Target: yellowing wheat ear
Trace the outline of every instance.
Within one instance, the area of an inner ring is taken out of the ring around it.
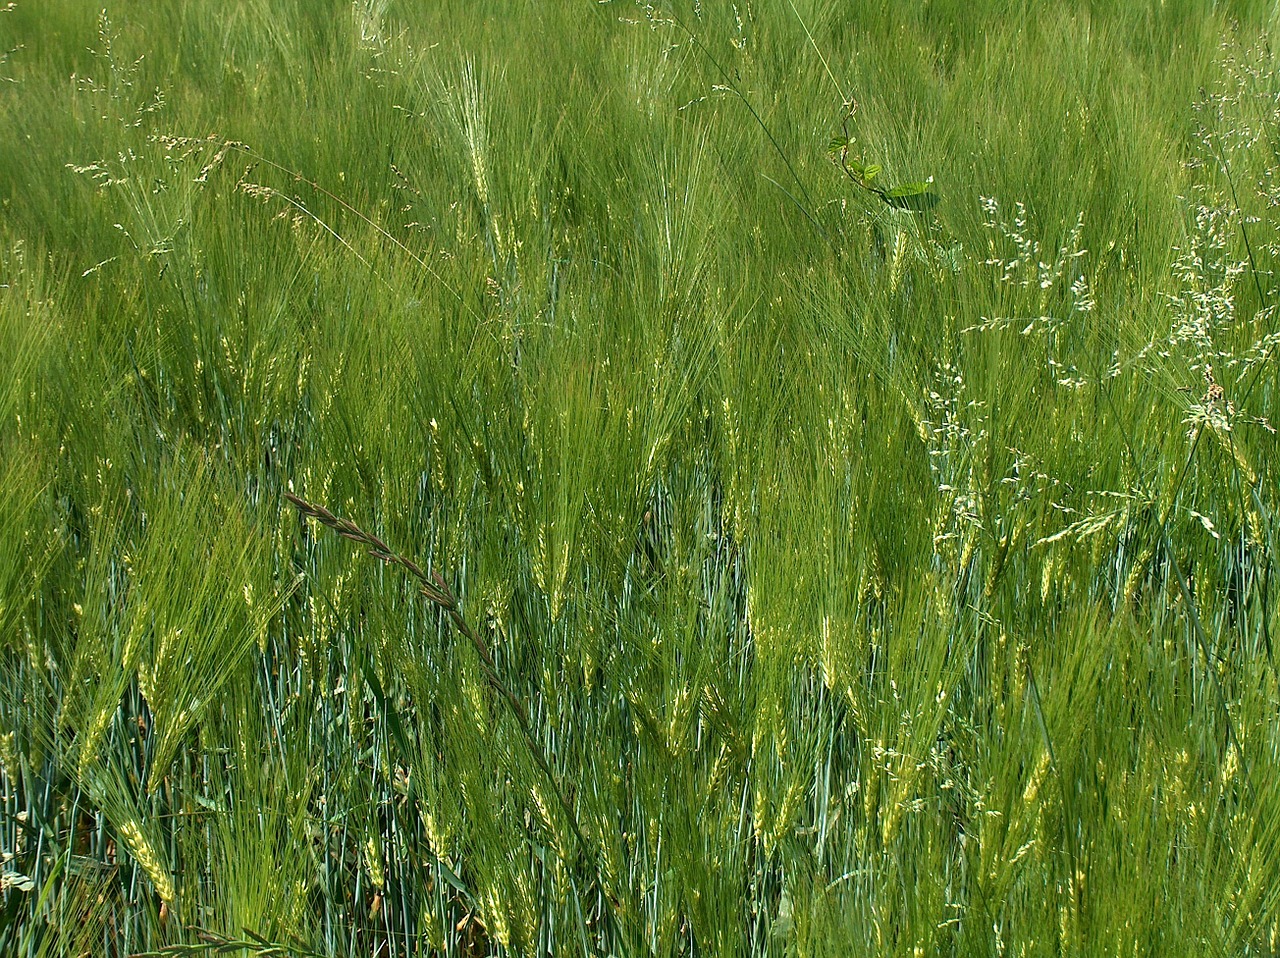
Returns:
[[[176,894],[171,875],[163,866],[155,849],[136,820],[130,820],[121,824],[117,830],[126,848],[151,881],[163,903],[168,904],[174,902]]]

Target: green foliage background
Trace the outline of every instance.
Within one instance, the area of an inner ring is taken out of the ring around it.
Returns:
[[[1280,99],[1272,2],[591,3],[227,0],[145,4],[18,0],[0,16],[0,286],[0,952],[22,956],[228,953],[350,955],[1274,955],[1280,945],[1280,806],[1277,629],[1276,285]],[[470,644],[401,572],[298,516],[285,491],[332,509],[444,577],[528,720],[531,742]],[[850,150],[888,185],[932,179],[932,209],[896,209],[848,178],[826,152],[853,101]]]

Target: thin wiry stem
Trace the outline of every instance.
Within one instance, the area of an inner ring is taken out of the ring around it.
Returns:
[[[364,530],[349,520],[337,516],[321,505],[311,503],[287,491],[284,496],[304,516],[319,522],[349,540],[365,546],[370,556],[385,563],[401,567],[420,582],[420,593],[445,613],[459,633],[469,641],[477,652],[486,681],[507,704],[516,721],[535,761],[552,787],[563,810],[580,849],[584,850],[589,847],[578,823],[576,815],[565,795],[533,731],[526,709],[498,674],[496,663],[487,644],[465,619],[455,595],[444,578],[433,570],[428,574],[413,560],[393,550],[377,536]]]
[[[456,630],[466,638],[477,652],[486,681],[507,705],[518,725],[533,759],[553,791],[574,836],[579,854],[587,857],[595,872],[594,879],[607,906],[603,912],[617,932],[618,918],[614,911],[617,906],[611,895],[606,892],[595,856],[588,854],[591,847],[582,831],[576,815],[534,732],[525,706],[499,675],[495,660],[486,642],[464,617],[456,596],[444,578],[434,570],[427,572],[410,558],[391,549],[383,540],[347,519],[337,516],[321,505],[310,502],[286,491],[284,496],[304,517],[315,520],[351,541],[364,546],[371,557],[385,563],[401,567],[419,582],[420,593],[446,614]]]

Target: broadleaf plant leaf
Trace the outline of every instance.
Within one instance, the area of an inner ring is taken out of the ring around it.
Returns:
[[[927,210],[936,205],[939,200],[938,196],[932,192],[931,181],[901,184],[881,194],[885,202],[897,208],[917,210]]]

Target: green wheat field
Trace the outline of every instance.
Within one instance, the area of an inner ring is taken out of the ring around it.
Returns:
[[[0,4],[0,948],[4,956],[904,956],[1272,956],[1280,954],[1280,56],[1277,3],[1179,0],[736,0],[356,0],[19,0]]]

